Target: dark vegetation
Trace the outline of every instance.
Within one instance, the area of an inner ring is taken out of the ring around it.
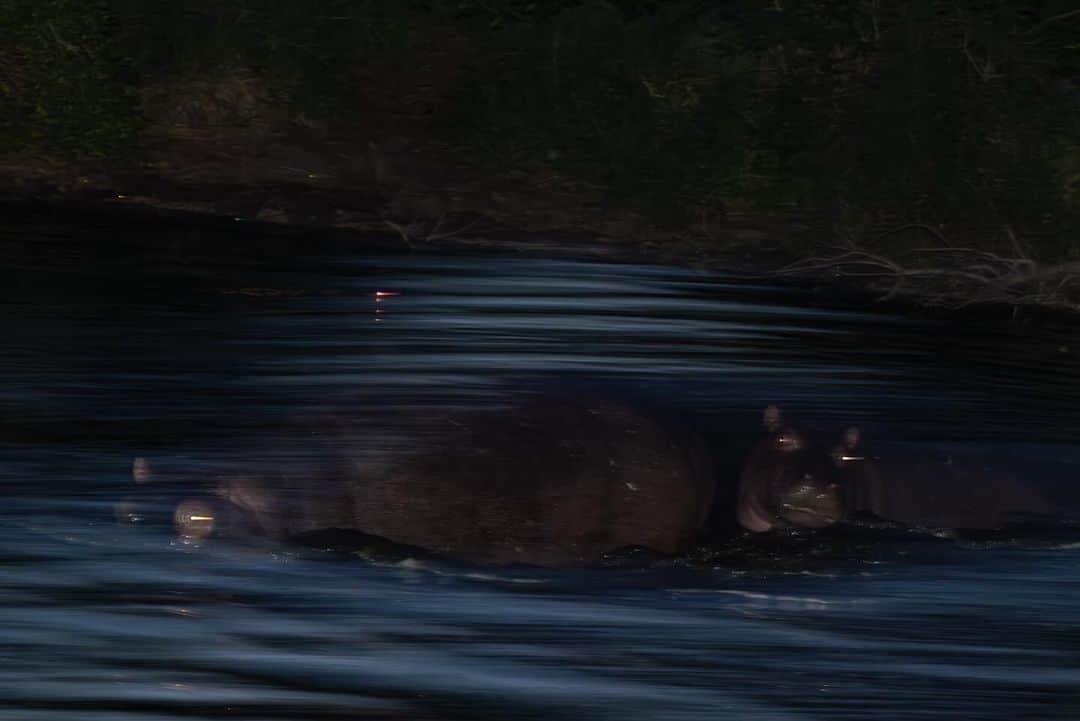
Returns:
[[[503,186],[510,170],[525,178],[533,201],[563,192],[582,204],[635,213],[702,248],[723,241],[724,219],[744,215],[812,217],[816,245],[787,249],[804,260],[786,270],[866,279],[888,293],[929,288],[931,299],[1075,304],[1080,291],[1080,244],[1080,11],[1068,0],[805,0],[671,0],[319,0],[301,3],[253,0],[0,0],[0,154],[7,158],[48,158],[106,167],[138,161],[145,168],[239,164],[271,154],[305,183],[331,174],[338,188],[367,183],[420,196],[468,177]],[[396,229],[413,215],[442,215],[415,202],[399,204]],[[449,206],[484,212],[485,200],[456,199]],[[556,213],[549,223],[570,226]]]

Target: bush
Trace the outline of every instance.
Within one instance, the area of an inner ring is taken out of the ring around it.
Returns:
[[[983,226],[998,236],[1006,225],[1061,252],[1071,252],[1066,234],[1080,213],[1080,67],[1075,15],[1064,0],[1006,3],[983,0],[915,0],[903,4],[861,0],[734,0],[724,3],[687,0],[316,0],[306,3],[253,0],[0,0],[0,97],[8,107],[0,117],[0,138],[8,149],[54,149],[102,156],[122,150],[139,124],[133,88],[174,89],[186,107],[213,116],[274,110],[273,117],[337,131],[363,143],[378,132],[438,136],[489,165],[552,164],[564,173],[602,184],[614,195],[669,218],[705,199],[719,198],[729,209],[820,210],[839,224],[871,226],[876,222],[961,223],[977,236]]]
[[[0,151],[105,157],[127,151],[139,124],[135,86],[131,82],[129,66],[117,46],[115,28],[107,3],[102,0],[0,0],[0,100],[4,106],[0,118]]]

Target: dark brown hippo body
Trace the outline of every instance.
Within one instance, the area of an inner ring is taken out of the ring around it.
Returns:
[[[1061,466],[1041,467],[1010,455],[963,444],[938,444],[907,442],[878,442],[849,454],[856,459],[841,463],[847,513],[851,517],[866,514],[910,526],[967,529],[996,529],[1020,522],[1067,516],[1067,509],[1051,501],[1045,492],[1057,480],[1053,477]]]
[[[560,566],[593,564],[619,548],[642,547],[667,554],[682,552],[698,537],[711,510],[713,537],[730,531],[726,518],[754,533],[779,528],[817,528],[866,515],[911,526],[991,530],[1016,521],[1059,516],[1080,466],[1009,460],[972,447],[880,442],[867,447],[857,429],[825,434],[785,423],[774,406],[766,410],[766,434],[750,447],[722,436],[708,448],[694,429],[621,401],[560,398],[527,401],[500,407],[435,413],[418,411],[334,422],[340,431],[299,433],[302,443],[269,451],[239,474],[223,474],[201,498],[188,499],[176,506],[175,524],[184,536],[259,536],[280,540],[317,538],[319,544],[334,545],[341,531],[471,562]],[[1064,479],[1055,496],[1032,480]],[[137,479],[149,473],[143,462],[134,471]]]
[[[392,433],[377,441],[365,434],[337,438],[334,443],[340,462],[316,469],[293,466],[288,473],[268,467],[257,474],[225,477],[216,493],[226,507],[216,513],[233,517],[228,527],[284,540],[331,528],[358,531],[455,558],[477,562],[564,565],[595,563],[608,552],[633,545],[671,554],[685,549],[702,527],[713,501],[714,483],[707,452],[695,434],[657,420],[641,410],[616,402],[533,401],[505,408],[448,413],[421,418],[412,431]],[[182,533],[189,525],[187,518],[176,518]],[[197,516],[213,515],[204,509]]]

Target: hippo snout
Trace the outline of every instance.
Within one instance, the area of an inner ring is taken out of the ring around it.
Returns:
[[[792,525],[811,528],[823,528],[841,520],[843,511],[838,485],[819,481],[807,473],[803,479],[782,494],[778,504],[779,516]]]
[[[182,501],[178,504],[174,513],[174,526],[177,533],[182,538],[192,540],[201,540],[212,535],[219,520],[219,511],[211,504],[202,500],[191,499]]]
[[[785,424],[778,408],[771,406],[765,410],[764,423],[767,434],[751,451],[746,460],[740,477],[737,506],[737,520],[745,529],[755,532],[767,531],[776,527],[791,526],[810,528],[823,528],[841,520],[845,514],[843,500],[837,480],[839,472],[832,458],[822,452],[818,439],[797,428]]]

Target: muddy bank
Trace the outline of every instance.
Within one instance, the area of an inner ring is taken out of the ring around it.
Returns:
[[[12,213],[40,211],[218,227],[242,225],[277,239],[315,233],[344,249],[436,253],[477,251],[661,263],[720,270],[821,287],[823,293],[854,294],[907,306],[951,309],[977,307],[1015,316],[1021,309],[1073,313],[1080,309],[1080,296],[1072,278],[1080,263],[1041,264],[1026,256],[1013,236],[1014,254],[955,246],[942,228],[908,224],[861,230],[864,241],[855,243],[851,229],[837,229],[823,215],[805,212],[741,213],[699,205],[685,208],[681,220],[665,222],[620,201],[607,188],[562,176],[550,166],[504,168],[469,160],[459,148],[401,138],[315,142],[283,139],[266,144],[245,141],[243,128],[196,134],[174,128],[169,134],[159,129],[138,151],[139,161],[84,162],[15,158],[0,159],[0,200]]]
[[[585,257],[634,257],[678,264],[768,272],[802,257],[796,249],[810,247],[826,230],[821,220],[810,214],[779,215],[699,212],[695,222],[661,224],[625,204],[609,202],[607,189],[560,176],[550,168],[502,168],[471,165],[447,148],[415,145],[396,138],[388,144],[368,143],[337,154],[284,144],[257,149],[199,141],[150,148],[150,160],[116,166],[12,158],[0,161],[0,196],[8,205],[43,206],[127,217],[158,217],[174,222],[211,221],[257,223],[283,228],[318,229],[356,234],[358,248],[379,234],[406,250],[472,249],[547,252]]]
[[[112,206],[135,206],[191,215],[216,216],[283,225],[394,233],[410,243],[422,244],[484,235],[496,226],[536,232],[583,233],[614,238],[649,234],[644,219],[634,212],[613,213],[606,205],[604,189],[561,177],[549,169],[532,167],[501,167],[461,148],[454,148],[412,131],[408,136],[347,127],[337,132],[299,128],[286,121],[267,121],[271,127],[261,129],[255,120],[227,122],[219,118],[192,120],[170,114],[151,123],[126,162],[81,163],[17,158],[0,159],[0,189],[12,198],[93,201]]]
[[[387,237],[408,251],[465,247],[611,257],[631,252],[662,262],[754,271],[937,307],[988,306],[1080,309],[1080,258],[1075,247],[1080,169],[1075,127],[1076,87],[1044,81],[1048,72],[1070,78],[1075,55],[1066,17],[1037,5],[952,16],[853,7],[837,14],[826,5],[784,9],[778,4],[574,2],[520,4],[345,3],[332,13],[261,4],[196,3],[190,7],[105,2],[87,14],[62,4],[16,3],[0,34],[1,91],[10,109],[0,120],[0,197],[106,210]]]

